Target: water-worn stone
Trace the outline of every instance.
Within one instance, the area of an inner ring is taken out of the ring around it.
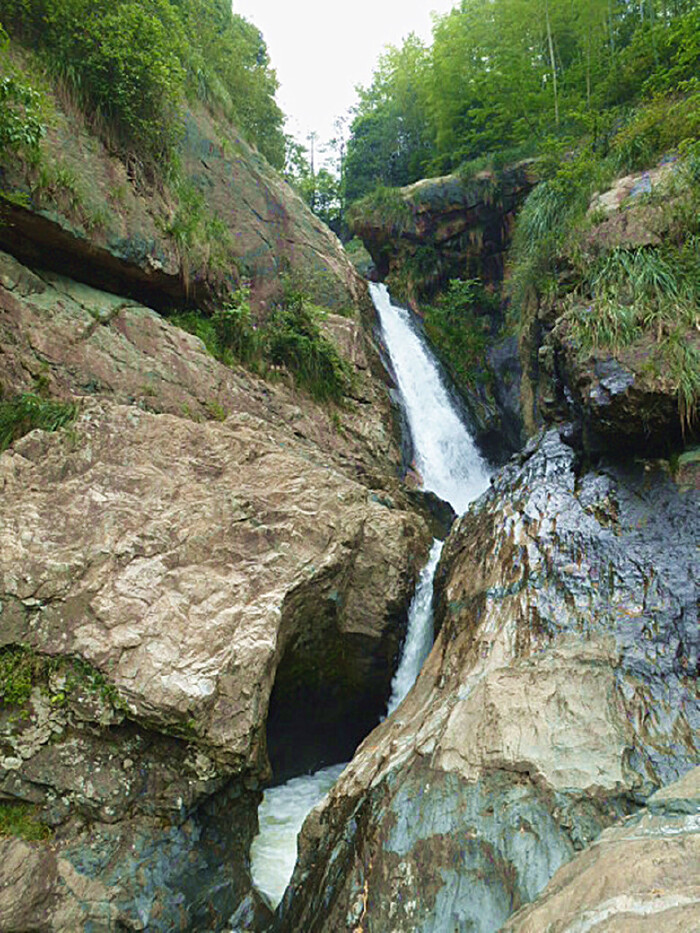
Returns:
[[[31,432],[0,457],[0,645],[26,652],[37,680],[25,705],[0,704],[0,798],[38,807],[41,819],[54,833],[50,842],[31,844],[45,881],[34,893],[0,906],[0,917],[32,917],[38,928],[71,931],[91,922],[95,929],[220,930],[235,912],[260,917],[266,910],[251,892],[248,855],[262,783],[269,775],[268,750],[277,774],[285,773],[285,731],[295,738],[299,767],[323,761],[323,729],[330,729],[346,758],[383,711],[415,577],[427,553],[428,531],[395,476],[399,462],[386,389],[378,377],[378,358],[358,319],[330,315],[324,325],[356,372],[353,397],[334,413],[283,382],[270,385],[242,369],[225,367],[208,355],[202,343],[145,306],[52,273],[33,271],[0,253],[0,380],[5,395],[32,392],[72,401],[78,406],[78,421],[60,433]],[[26,873],[11,877],[14,890],[33,892],[37,881],[28,859]]]
[[[275,920],[275,931],[314,933],[327,930],[390,931],[499,930],[512,912],[537,896],[557,870],[619,818],[639,809],[654,791],[697,765],[700,713],[694,681],[698,655],[698,495],[678,488],[662,470],[601,465],[597,472],[579,473],[575,454],[553,431],[531,443],[520,458],[495,477],[491,489],[461,518],[446,542],[436,581],[438,639],[416,684],[397,711],[367,738],[323,805],[310,815],[301,833],[299,862]]]
[[[517,913],[503,928],[504,933],[555,933],[595,931],[602,933],[684,933],[697,928],[700,917],[700,769],[694,769],[683,778],[658,792],[649,799],[647,807],[625,821],[604,831],[594,843],[567,865],[560,869],[537,900]]]

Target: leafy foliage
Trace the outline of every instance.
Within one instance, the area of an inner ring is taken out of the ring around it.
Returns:
[[[40,111],[40,94],[33,88],[17,77],[12,71],[7,58],[8,37],[0,24],[0,154],[9,151],[20,151],[24,149],[36,149],[45,133],[45,128]]]
[[[466,280],[452,279],[435,303],[425,307],[425,329],[438,354],[459,387],[466,390],[473,389],[477,383],[488,381],[489,376],[485,366],[485,353],[490,333],[490,313],[497,309],[499,301],[498,296],[487,293],[479,280],[472,279]]]
[[[247,285],[241,288],[230,303],[219,309],[210,318],[194,312],[172,316],[171,321],[199,337],[213,356],[229,366],[238,361],[269,378],[283,370],[289,373],[297,384],[317,400],[339,402],[351,391],[353,380],[352,368],[339,354],[334,344],[322,333],[319,323],[321,312],[310,304],[304,293],[287,280],[283,295],[266,320],[256,324],[252,318]]]
[[[171,163],[183,131],[180,108],[186,95],[195,96],[233,120],[273,164],[281,168],[284,157],[283,115],[273,100],[277,85],[260,32],[219,0],[112,0],[0,0],[0,17],[10,33],[32,47],[40,49],[50,69],[68,83],[91,115],[124,149],[161,164]]]
[[[371,85],[363,90],[352,127],[345,170],[346,193],[349,203],[367,195],[378,186],[403,186],[423,176],[438,174],[508,149],[526,154],[555,145],[565,152],[584,140],[603,155],[620,128],[628,125],[631,149],[625,157],[622,137],[617,142],[618,153],[632,166],[649,157],[643,146],[647,138],[653,151],[686,136],[697,135],[698,74],[700,66],[700,11],[692,0],[666,0],[661,9],[651,0],[636,5],[620,0],[505,0],[465,0],[434,23],[432,47],[426,48],[410,36],[401,48],[388,50],[379,62]],[[629,120],[634,109],[642,100],[649,102],[646,114]]]
[[[36,428],[48,431],[55,431],[71,423],[77,415],[77,407],[73,404],[43,398],[30,393],[25,393],[10,399],[0,401],[0,452],[6,449],[14,441]]]

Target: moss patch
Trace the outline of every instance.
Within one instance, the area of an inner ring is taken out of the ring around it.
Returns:
[[[5,836],[18,837],[28,841],[42,841],[48,839],[52,834],[52,830],[40,821],[40,808],[32,804],[21,802],[1,802],[0,807],[0,837]]]
[[[123,709],[124,705],[116,689],[100,672],[80,658],[52,657],[40,654],[32,648],[22,645],[10,645],[0,649],[0,702],[4,704],[22,706],[28,703],[33,687],[38,686],[47,692],[53,705],[66,704],[72,695],[89,694],[99,697],[103,702],[116,709]]]

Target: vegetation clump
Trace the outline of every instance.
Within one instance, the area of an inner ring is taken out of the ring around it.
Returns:
[[[51,837],[52,833],[51,828],[41,821],[40,816],[41,809],[36,805],[24,802],[12,802],[2,801],[0,805],[0,837],[5,836],[22,838],[26,841],[43,841]]]
[[[228,366],[238,362],[270,379],[283,370],[290,374],[296,384],[316,400],[340,403],[352,389],[353,377],[351,366],[340,356],[334,344],[323,334],[320,325],[324,312],[310,303],[307,297],[290,280],[286,280],[282,295],[265,319],[254,321],[251,310],[249,286],[243,285],[228,303],[209,316],[194,311],[175,315],[170,319],[177,325],[201,338],[211,355]]]
[[[11,645],[0,648],[0,701],[6,705],[23,706],[29,701],[33,688],[38,687],[47,693],[52,705],[63,706],[71,696],[87,693],[98,697],[111,707],[120,709],[123,705],[116,689],[101,673],[80,658],[54,657],[43,655],[25,645]]]
[[[487,293],[479,280],[472,279],[468,280],[452,279],[435,302],[424,307],[425,330],[441,359],[459,388],[469,392],[479,385],[487,385],[490,380],[490,373],[486,366],[485,357],[491,330],[491,315],[499,309],[499,295]]]
[[[53,432],[72,423],[76,418],[78,410],[76,404],[43,398],[31,393],[23,393],[12,398],[0,401],[0,452],[8,448],[12,442],[35,429]]]
[[[178,143],[184,131],[181,106],[187,97],[201,100],[211,110],[232,119],[275,167],[284,165],[283,115],[273,99],[278,84],[259,31],[221,0],[152,0],[137,3],[127,0],[0,0],[0,20],[12,37],[39,51],[48,69],[72,91],[105,139],[132,157],[163,167],[175,165]]]

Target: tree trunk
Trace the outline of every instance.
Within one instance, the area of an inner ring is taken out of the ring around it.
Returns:
[[[559,110],[556,65],[554,49],[549,12],[549,1],[545,0],[545,11],[547,35],[553,79],[554,102],[555,120],[555,125],[559,127]]]

